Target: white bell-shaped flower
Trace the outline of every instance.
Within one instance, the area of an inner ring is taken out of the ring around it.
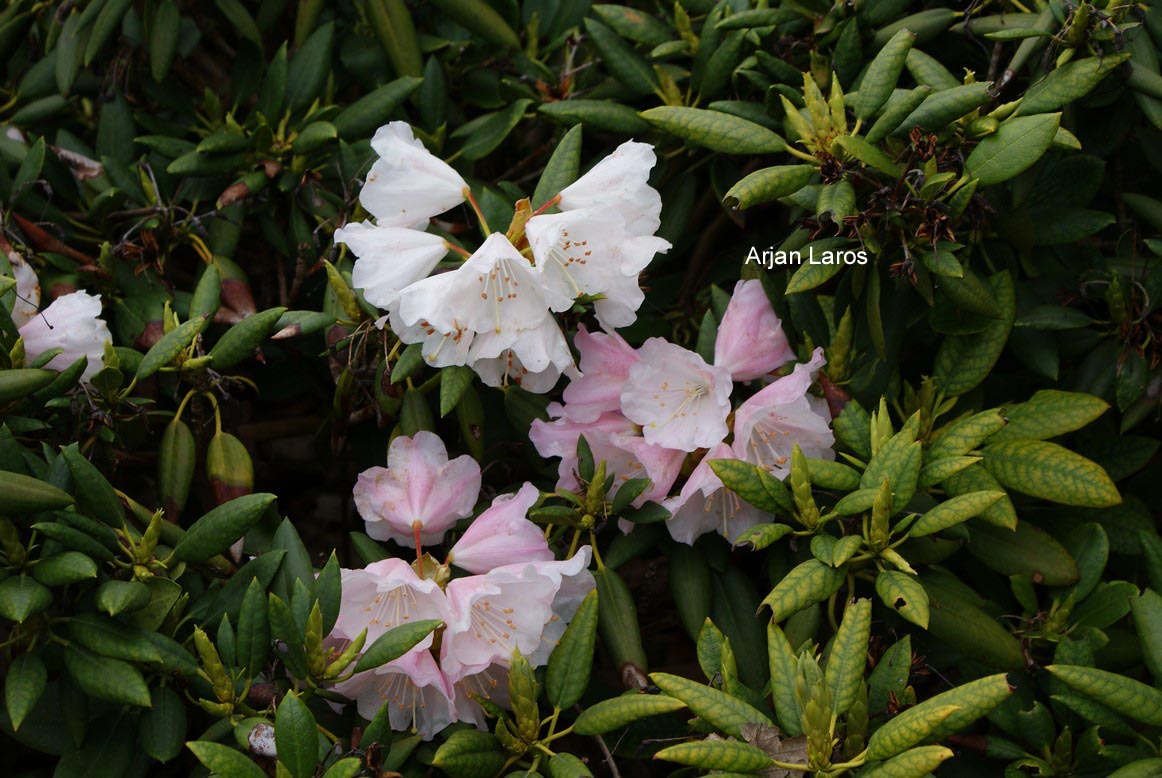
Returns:
[[[87,380],[102,368],[105,345],[112,340],[107,324],[99,317],[102,310],[100,295],[91,295],[84,291],[78,291],[58,297],[44,310],[19,328],[28,361],[32,361],[45,352],[58,348],[63,349],[44,366],[49,369],[62,370],[83,356],[89,359],[81,380]]]
[[[402,227],[422,227],[433,217],[463,203],[469,190],[468,184],[450,165],[432,154],[415,138],[411,127],[405,122],[396,121],[379,128],[373,137],[371,145],[379,157],[368,174],[359,198],[364,208],[375,217],[379,226]]]
[[[374,226],[366,222],[348,224],[335,232],[335,243],[345,243],[357,257],[352,270],[352,280],[355,287],[361,289],[366,300],[381,309],[387,310],[396,302],[402,289],[428,276],[448,251],[447,243],[439,236],[407,228]]]

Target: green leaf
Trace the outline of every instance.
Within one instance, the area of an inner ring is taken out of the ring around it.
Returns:
[[[789,492],[784,484],[756,465],[736,459],[724,459],[709,461],[710,467],[727,488],[755,507],[767,512],[773,513],[781,511],[790,512],[792,508],[792,500]]]
[[[977,82],[932,92],[928,96],[897,128],[894,134],[903,135],[915,127],[919,127],[928,132],[936,132],[952,122],[974,111],[993,99],[990,91],[992,86],[991,82]]]
[[[89,557],[77,551],[67,551],[42,558],[32,570],[32,576],[40,583],[46,586],[60,586],[96,578],[98,574],[97,564]]]
[[[472,160],[482,159],[496,149],[505,139],[520,121],[528,107],[532,105],[534,101],[530,99],[521,99],[515,101],[507,107],[491,114],[478,124],[474,125],[470,136],[461,149],[461,154],[465,159]],[[454,133],[454,138],[459,135]]]
[[[659,88],[658,80],[650,64],[639,54],[625,43],[623,39],[603,24],[592,18],[585,18],[584,24],[588,37],[600,56],[604,67],[624,88],[636,96],[651,94]]]
[[[150,692],[140,671],[127,662],[90,653],[71,644],[64,650],[65,666],[72,680],[81,691],[93,697],[113,702],[148,708],[151,704]]]
[[[573,727],[575,733],[581,735],[595,735],[602,734],[618,729],[642,718],[674,712],[687,707],[684,702],[662,694],[642,694],[635,692],[629,692],[624,695],[600,702],[588,708],[579,715]]]
[[[551,778],[592,778],[593,774],[583,762],[575,756],[567,753],[557,753],[549,760],[549,767]]]
[[[790,643],[782,629],[772,621],[767,624],[768,659],[772,698],[779,726],[787,736],[796,736],[802,733],[802,723],[800,707],[795,695],[798,661]]]
[[[186,744],[202,764],[214,774],[226,778],[266,778],[266,775],[258,765],[245,755],[234,749],[218,743],[203,741],[194,741]]]
[[[80,646],[95,653],[112,658],[135,662],[161,663],[162,657],[158,650],[149,640],[145,632],[134,628],[114,619],[95,613],[83,613],[72,616],[68,623],[68,632],[71,639]]]
[[[315,30],[289,61],[286,79],[286,99],[288,107],[293,111],[299,111],[309,106],[322,92],[327,79],[331,72],[332,55],[335,26],[333,22],[328,22]]]
[[[745,773],[757,772],[771,766],[774,762],[764,751],[747,743],[731,740],[702,740],[666,747],[654,754],[654,758],[705,769]]]
[[[251,678],[260,671],[268,656],[271,638],[266,594],[258,579],[252,579],[246,590],[239,613],[236,647],[238,663]]]
[[[496,738],[491,734],[473,729],[455,731],[436,752],[431,764],[455,778],[493,778],[505,764],[506,759]]]
[[[180,561],[191,562],[204,561],[226,550],[256,524],[263,514],[275,502],[276,496],[265,492],[240,497],[214,508],[194,523],[174,548],[174,557]]]
[[[682,140],[725,154],[745,154],[752,155],[781,153],[786,147],[786,141],[772,130],[750,121],[724,112],[679,106],[660,106],[642,112],[641,116],[654,126]]]
[[[151,597],[151,592],[147,586],[137,581],[125,581],[114,580],[106,582],[99,587],[96,596],[96,604],[103,611],[111,616],[115,616],[121,613],[131,613],[141,609],[149,604]]]
[[[889,482],[892,495],[892,512],[896,513],[904,509],[915,493],[920,471],[922,455],[922,444],[914,439],[914,434],[909,428],[904,428],[881,446],[869,462],[862,475],[859,486],[861,490],[878,490],[886,478]]]
[[[265,339],[273,333],[280,317],[288,310],[284,307],[275,307],[247,317],[227,330],[210,351],[211,365],[217,370],[227,369],[250,357]]]
[[[539,209],[577,179],[580,169],[580,160],[582,144],[582,126],[573,126],[559,141],[539,179],[531,201],[531,207],[535,210]]]
[[[343,109],[332,121],[340,136],[346,140],[356,140],[369,135],[379,126],[387,122],[396,109],[423,83],[424,79],[416,76],[406,75],[377,88]]]
[[[975,602],[967,599],[947,581],[927,571],[922,582],[929,599],[929,618],[928,631],[941,641],[967,657],[971,657],[989,667],[1014,671],[1024,669],[1025,657],[1019,642],[988,613]]]
[[[4,683],[6,709],[13,729],[18,730],[23,722],[36,706],[44,691],[47,680],[47,672],[42,660],[37,654],[25,653],[15,658],[8,669]]]
[[[752,206],[773,201],[795,193],[805,186],[817,172],[813,165],[787,165],[764,168],[748,175],[729,189],[723,199],[724,205],[733,210],[743,210]]]
[[[916,748],[894,757],[886,762],[874,766],[861,772],[861,778],[922,778],[932,773],[942,763],[954,755],[952,750],[946,747],[933,745]]]
[[[601,131],[630,135],[640,135],[649,131],[650,126],[633,107],[605,100],[587,99],[571,99],[540,104],[538,112],[554,120],[567,125],[577,125]]]
[[[947,705],[933,708],[922,709],[917,716],[915,708],[910,708],[897,715],[874,732],[868,742],[867,761],[882,761],[897,755],[920,743],[941,726],[948,717],[961,710],[957,705]]]
[[[835,141],[835,145],[857,160],[874,169],[891,176],[896,176],[900,174],[901,170],[898,164],[887,154],[872,144],[857,136],[839,136]]]
[[[582,602],[548,660],[545,683],[546,699],[557,709],[569,709],[580,700],[588,685],[593,659],[597,628],[598,605],[596,591],[591,591]]]
[[[1009,422],[1000,409],[991,409],[962,417],[945,427],[925,451],[925,462],[964,455],[978,448],[985,440],[989,440],[999,431],[1004,429]]]
[[[742,737],[742,728],[748,724],[772,725],[771,721],[761,712],[742,700],[708,686],[677,676],[664,673],[654,673],[649,676],[662,692],[685,703],[692,713],[703,719],[716,729],[734,737]]]
[[[111,526],[120,527],[124,519],[124,513],[121,503],[112,486],[96,467],[79,452],[78,446],[74,443],[62,449],[62,455],[67,465],[80,506],[85,513]]]
[[[959,708],[944,719],[944,723],[929,735],[931,739],[938,740],[964,728],[986,715],[1003,702],[1013,691],[1004,674],[997,674],[966,683],[945,692],[936,695],[920,703],[910,710],[918,712],[910,714],[918,720],[922,720],[935,711],[949,706]]]
[[[44,586],[32,578],[25,575],[15,575],[0,582],[0,616],[21,625],[26,619],[46,609],[52,602],[52,593]]]
[[[1004,348],[1015,316],[1015,292],[1012,279],[1006,270],[991,276],[988,282],[1003,317],[989,324],[983,331],[968,335],[950,336],[944,339],[937,354],[933,377],[942,391],[949,396],[962,395],[975,388],[988,376]],[[946,290],[951,278],[943,280]],[[962,283],[974,277],[967,274]]]
[[[966,173],[973,176],[983,185],[996,184],[1010,179],[1023,172],[1037,162],[1051,146],[1060,122],[1060,114],[1041,114],[1041,115],[1012,118],[1000,124],[996,132],[988,136],[974,149],[965,162]]]
[[[1153,726],[1162,726],[1162,692],[1123,675],[1093,668],[1069,665],[1050,665],[1044,669],[1070,687],[1092,698],[1113,710],[1137,721]]]
[[[935,533],[966,521],[979,515],[1006,496],[1005,492],[991,491],[976,491],[954,497],[937,505],[921,516],[909,529],[909,534],[913,537],[921,537]]]
[[[1006,407],[1003,414],[1008,424],[989,439],[993,443],[1021,440],[1046,440],[1080,429],[1100,417],[1110,406],[1099,398],[1083,392],[1071,392],[1056,390],[1039,390],[1029,401]]]
[[[183,323],[165,335],[146,352],[135,374],[135,381],[141,382],[172,362],[182,351],[186,349],[205,328],[209,322],[209,315],[202,315]]]
[[[74,503],[74,497],[52,485],[36,478],[13,472],[0,471],[0,512],[7,515],[30,513],[67,507]]]
[[[877,54],[869,65],[861,81],[858,96],[854,108],[857,118],[866,121],[876,114],[890,97],[904,67],[907,56],[915,40],[916,36],[907,29],[899,29]]]
[[[164,0],[156,8],[150,34],[148,38],[150,69],[155,82],[161,83],[168,74],[176,54],[180,36],[181,15],[175,0]]]
[[[833,642],[825,670],[825,680],[831,695],[833,714],[840,716],[844,715],[855,701],[861,683],[868,650],[871,624],[871,601],[867,599],[858,599],[847,605],[840,625]]]
[[[815,559],[811,559],[800,564],[787,573],[761,603],[770,607],[772,611],[772,620],[778,622],[811,605],[827,599],[839,589],[846,577],[842,568],[833,568]]]
[[[460,400],[471,385],[475,375],[470,367],[451,365],[440,370],[440,417],[444,417],[456,407]]]
[[[1131,600],[1130,604],[1134,624],[1140,643],[1144,662],[1156,681],[1162,680],[1162,596],[1152,589],[1145,589],[1140,596]]]
[[[1041,441],[1015,440],[988,445],[983,450],[983,465],[1001,484],[1010,489],[1065,505],[1088,507],[1110,507],[1120,504],[1122,499],[1116,487],[1103,468],[1091,461],[1057,444]]]
[[[360,672],[378,667],[401,657],[421,642],[443,623],[439,620],[421,620],[399,626],[387,631],[373,642],[363,653],[356,664],[355,671]]]
[[[755,551],[764,549],[793,531],[792,527],[784,524],[768,523],[760,523],[749,528],[738,535],[733,542],[734,547]]]
[[[928,596],[920,582],[913,575],[893,570],[884,570],[877,575],[875,581],[877,593],[885,605],[897,612],[900,616],[924,629],[928,629],[930,614]]]
[[[293,778],[311,778],[315,775],[318,752],[318,734],[315,719],[305,704],[296,694],[290,693],[285,696],[278,707],[275,720],[275,739],[279,762],[286,767]]]
[[[184,703],[180,696],[170,687],[153,688],[151,695],[152,703],[151,709],[143,714],[140,720],[138,731],[138,741],[142,750],[154,760],[165,763],[174,759],[180,754],[185,741],[187,725],[187,718]]]
[[[1106,75],[1131,57],[1129,51],[1105,56],[1096,56],[1070,62],[1057,68],[1031,86],[1022,97],[1013,116],[1026,116],[1054,111],[1078,100],[1092,91]]]

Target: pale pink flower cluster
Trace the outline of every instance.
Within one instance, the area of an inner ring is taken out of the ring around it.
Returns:
[[[20,255],[13,251],[7,254],[16,283],[14,304],[10,313],[22,339],[27,363],[31,363],[47,352],[58,348],[62,351],[49,360],[43,367],[54,370],[63,370],[83,356],[88,359],[81,379],[87,381],[102,368],[105,345],[112,340],[107,324],[100,316],[102,309],[100,296],[78,291],[59,296],[42,311],[39,310],[40,298],[40,285],[34,270]]]
[[[696,353],[660,338],[651,338],[635,351],[616,333],[590,333],[582,327],[574,340],[580,355],[579,369],[570,369],[571,382],[564,391],[564,403],[549,405],[550,422],[534,421],[530,437],[543,457],[560,457],[558,489],[578,489],[576,445],[583,434],[596,460],[604,460],[616,476],[613,492],[629,479],[648,478],[651,484],[634,502],[657,501],[672,513],[667,525],[674,539],[689,544],[705,532],[718,531],[730,540],[768,517],[724,488],[708,462],[737,457],[785,478],[792,449],[797,442],[809,457],[833,458],[833,437],[824,405],[806,393],[823,361],[821,348],[789,374],[772,381],[733,410],[733,424],[727,424],[732,412],[731,395],[736,381],[760,380],[795,357],[759,280],[739,281],[719,326],[711,365]],[[706,450],[677,496],[668,497],[690,453]]]
[[[377,131],[371,143],[378,156],[359,197],[376,222],[352,223],[335,232],[335,241],[346,244],[357,257],[351,278],[369,302],[386,311],[393,331],[407,344],[421,343],[423,356],[432,366],[469,365],[492,387],[514,382],[533,392],[548,392],[573,361],[568,345],[553,313],[567,311],[582,296],[598,297],[594,312],[607,328],[631,324],[644,297],[637,277],[657,253],[667,251],[671,244],[653,235],[660,226],[661,197],[647,182],[656,158],[650,145],[627,141],[558,195],[559,213],[534,215],[523,225],[528,247],[520,251],[505,234],[492,233],[458,269],[431,275],[450,248],[444,238],[423,231],[431,219],[470,198],[471,188],[453,168],[427,151],[405,122],[392,122]]]
[[[332,640],[352,639],[366,628],[368,644],[392,628],[418,620],[438,619],[447,624],[437,640],[431,635],[404,657],[339,683],[335,689],[355,701],[360,715],[370,719],[385,704],[393,730],[413,730],[428,740],[452,722],[463,721],[486,727],[484,712],[477,700],[484,698],[503,707],[507,702],[507,669],[516,650],[536,666],[544,663],[586,594],[594,588],[588,545],[567,560],[556,561],[541,529],[527,519],[527,512],[539,499],[539,491],[527,482],[514,494],[500,496],[474,520],[451,549],[445,563],[470,574],[443,583],[418,574],[416,567],[401,559],[387,559],[362,569],[342,571],[342,601]],[[359,476],[354,499],[371,536],[405,543],[418,535],[426,543],[439,543],[457,520],[470,514],[480,487],[480,467],[468,456],[449,460],[444,444],[433,434],[421,431],[413,438],[397,438],[390,446],[388,468],[373,468]],[[424,573],[434,574],[430,561]]]

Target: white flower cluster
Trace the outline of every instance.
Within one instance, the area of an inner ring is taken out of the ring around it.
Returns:
[[[393,330],[405,344],[421,343],[425,361],[434,366],[469,365],[492,387],[514,382],[533,392],[548,392],[574,360],[553,313],[567,311],[580,296],[596,297],[595,315],[607,329],[631,324],[644,298],[637,277],[657,253],[669,250],[670,243],[654,235],[660,225],[661,199],[647,181],[656,158],[650,145],[627,141],[551,201],[560,212],[534,214],[515,234],[492,233],[458,269],[431,275],[451,247],[442,237],[423,231],[430,219],[472,198],[469,185],[452,167],[428,152],[405,122],[394,122],[377,130],[371,144],[379,157],[367,177],[359,199],[376,221],[349,224],[334,233],[358,257],[351,277],[368,302],[387,312]]]

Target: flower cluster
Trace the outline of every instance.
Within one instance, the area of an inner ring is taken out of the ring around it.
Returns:
[[[7,255],[14,280],[16,297],[10,315],[20,334],[27,363],[32,363],[49,351],[60,350],[42,367],[62,371],[82,357],[88,358],[81,380],[89,380],[102,366],[105,347],[112,339],[107,324],[100,316],[102,309],[100,296],[81,291],[76,291],[59,296],[43,310],[39,310],[41,292],[38,277],[29,264],[14,251],[8,251]]]
[[[361,475],[355,488],[355,501],[372,537],[416,543],[417,563],[389,559],[342,573],[342,601],[332,640],[351,640],[366,628],[368,644],[390,629],[414,621],[437,618],[447,624],[437,640],[431,635],[404,657],[341,682],[335,689],[355,701],[361,715],[370,719],[382,705],[389,705],[388,717],[393,730],[413,729],[427,740],[454,721],[486,726],[480,698],[506,706],[507,669],[516,650],[534,666],[543,664],[587,593],[595,587],[587,545],[566,561],[556,561],[542,531],[525,516],[539,498],[539,490],[526,482],[517,493],[498,497],[471,524],[452,547],[443,565],[422,554],[420,543],[438,543],[457,520],[470,514],[480,487],[480,467],[468,456],[450,460],[440,438],[424,431],[412,438],[398,437],[390,444],[388,468],[373,468]],[[452,577],[452,566],[471,575]]]
[[[352,223],[335,232],[335,239],[357,255],[351,278],[368,302],[387,312],[393,330],[405,344],[421,343],[423,355],[432,366],[469,365],[492,387],[514,382],[533,392],[548,392],[573,360],[567,342],[552,312],[568,311],[579,298],[595,299],[595,315],[607,328],[632,324],[643,298],[637,277],[657,253],[667,251],[671,244],[653,235],[660,226],[661,197],[647,182],[656,158],[649,144],[626,142],[545,205],[560,211],[531,213],[525,200],[507,234],[493,232],[457,269],[431,275],[450,250],[460,250],[440,236],[423,231],[431,218],[467,201],[476,206],[468,183],[450,166],[427,151],[406,123],[394,122],[378,129],[371,144],[379,156],[368,175],[359,199],[376,223]]]
[[[733,410],[730,399],[736,381],[755,381],[790,362],[794,356],[767,296],[758,280],[738,283],[718,329],[712,365],[696,353],[660,338],[651,338],[635,350],[615,333],[590,333],[582,327],[575,340],[581,361],[564,393],[564,403],[549,405],[552,422],[535,421],[530,436],[542,456],[560,458],[558,489],[578,489],[576,445],[583,434],[596,459],[604,459],[618,486],[631,478],[649,478],[650,486],[634,502],[659,501],[672,513],[667,526],[675,539],[689,544],[701,534],[716,530],[731,540],[763,519],[763,514],[725,489],[708,462],[732,458],[748,461],[784,478],[795,443],[809,456],[832,458],[833,437],[824,406],[806,393],[823,362],[822,349],[817,349],[808,363],[796,365],[791,373],[772,381]],[[677,496],[667,497],[690,453],[706,450]]]

